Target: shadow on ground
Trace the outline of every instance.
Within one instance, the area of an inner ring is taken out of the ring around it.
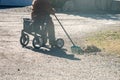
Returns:
[[[53,56],[61,58],[65,58],[71,60],[81,60],[78,58],[74,58],[76,57],[72,54],[68,54],[66,53],[66,49],[61,49],[55,48],[47,50],[48,49],[34,49],[34,48],[30,46],[26,46],[28,47],[24,47],[26,48],[36,52],[43,53],[44,54]]]
[[[98,20],[103,20],[101,19],[106,20],[120,20],[120,12],[106,12],[102,11],[104,12],[100,11],[102,12],[98,11],[100,12],[59,12],[62,13],[70,15],[79,16],[83,17],[90,18]]]

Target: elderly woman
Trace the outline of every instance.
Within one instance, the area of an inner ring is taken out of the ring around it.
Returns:
[[[55,45],[55,35],[54,26],[51,16],[50,18],[50,14],[53,14],[54,16],[55,12],[50,3],[48,0],[34,0],[33,3],[32,8],[33,6],[31,16],[33,21],[35,21],[33,23],[34,29],[37,33],[41,34],[42,38],[43,38],[43,42],[44,44],[42,45],[45,45],[47,41],[47,32],[48,34],[49,40],[49,44],[53,46]],[[46,30],[41,30],[40,32],[40,26],[42,26],[42,28],[45,21],[47,25],[48,26],[44,29]]]

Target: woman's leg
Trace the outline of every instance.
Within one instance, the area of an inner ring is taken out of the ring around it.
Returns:
[[[53,46],[55,45],[55,39],[56,41],[55,37],[55,33],[54,24],[52,21],[52,20],[51,18],[48,22],[48,26],[47,27],[49,40],[49,44]]]

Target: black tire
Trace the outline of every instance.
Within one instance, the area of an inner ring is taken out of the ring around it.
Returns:
[[[23,34],[20,38],[20,43],[23,47],[27,46],[27,45],[29,42],[29,36],[27,34]]]
[[[32,40],[33,47],[36,49],[40,49],[38,48],[42,47],[43,43],[43,39],[40,37],[34,37],[33,42]]]
[[[60,38],[56,40],[56,47],[58,48],[62,48],[64,45],[64,40],[61,38]]]

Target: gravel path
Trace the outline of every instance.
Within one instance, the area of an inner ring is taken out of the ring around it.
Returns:
[[[72,54],[69,49],[71,45],[58,23],[52,15],[56,28],[56,36],[58,37],[62,37],[65,41],[65,45],[64,50],[53,49],[49,51],[45,51],[37,50],[33,49],[32,46],[31,41],[27,48],[22,48],[19,42],[20,35],[22,28],[22,19],[26,17],[30,18],[30,10],[26,8],[20,8],[16,9],[12,8],[14,9],[1,9],[0,12],[0,80],[120,80],[120,56],[107,54],[103,52],[95,53],[86,53],[83,55]],[[107,29],[119,29],[120,21],[120,14],[80,14],[76,13],[70,14],[57,13],[58,18],[59,18],[71,36],[74,41],[80,45],[82,44],[81,40],[86,35],[91,33],[92,32],[99,31]],[[30,35],[31,39],[32,41],[32,35],[31,37]]]

